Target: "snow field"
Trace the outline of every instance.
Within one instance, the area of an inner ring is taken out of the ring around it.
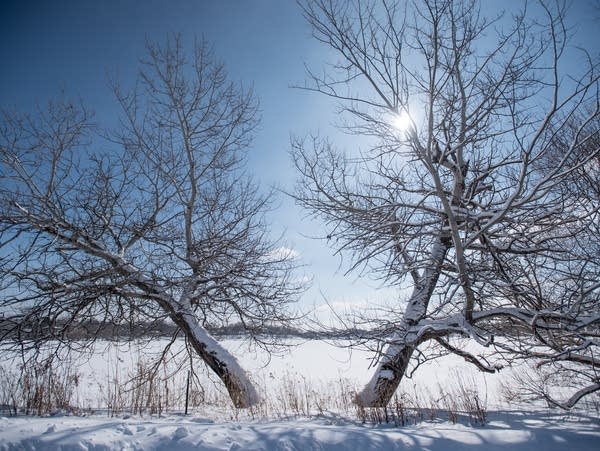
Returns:
[[[488,451],[498,450],[525,451],[536,449],[547,451],[584,450],[597,449],[600,437],[597,419],[584,416],[572,416],[531,411],[527,412],[497,412],[485,428],[445,422],[425,422],[400,428],[387,425],[369,426],[330,415],[322,418],[303,418],[248,422],[216,422],[201,416],[182,417],[173,415],[161,418],[108,418],[104,416],[35,418],[16,417],[0,419],[0,449],[5,450],[203,450],[283,450],[290,451],[325,450],[338,451],[377,450],[420,450],[443,451],[484,449]]]
[[[180,347],[174,346],[170,363],[158,370],[155,397],[161,397],[162,411],[156,411],[158,399],[149,404],[155,407],[131,414],[131,407],[137,402],[141,406],[151,390],[136,390],[129,380],[133,375],[146,374],[151,356],[161,350],[164,342],[99,343],[95,351],[88,359],[72,363],[79,378],[71,399],[83,416],[72,416],[60,410],[46,417],[7,416],[0,418],[0,450],[7,450],[188,450],[395,450],[412,449],[447,450],[494,449],[529,450],[576,450],[595,449],[600,443],[600,429],[597,414],[571,413],[508,404],[501,395],[503,382],[510,381],[510,370],[496,375],[479,373],[456,357],[447,357],[424,364],[411,379],[406,379],[385,420],[381,410],[366,413],[358,411],[351,401],[354,393],[369,379],[370,352],[350,351],[319,341],[292,341],[296,346],[281,354],[270,356],[260,350],[250,349],[242,340],[228,339],[222,342],[240,361],[258,387],[264,401],[253,409],[238,410],[232,407],[225,390],[208,372],[198,369],[194,402],[190,402],[190,415],[183,416],[186,375],[185,358],[179,353]],[[461,409],[460,399],[480,399],[487,422],[483,426]]]

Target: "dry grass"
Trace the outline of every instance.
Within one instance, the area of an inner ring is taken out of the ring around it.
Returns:
[[[53,414],[59,411],[70,412],[79,412],[83,409],[79,405],[76,394],[80,379],[80,375],[72,369],[69,361],[48,360],[41,362],[28,362],[18,365],[13,369],[0,367],[0,405],[7,413],[15,415],[19,413],[35,415],[42,415]]]
[[[185,410],[187,377],[191,377],[188,401],[189,412],[197,415],[218,413],[220,417],[234,420],[325,416],[338,415],[366,423],[404,425],[423,421],[446,420],[454,423],[463,420],[473,424],[485,424],[487,418],[486,393],[482,393],[475,381],[456,374],[451,385],[439,386],[435,393],[414,390],[413,394],[400,390],[387,408],[364,408],[356,406],[352,401],[358,388],[354,381],[341,377],[334,381],[315,381],[297,373],[287,372],[281,375],[269,374],[256,382],[263,396],[263,401],[250,409],[238,410],[233,407],[224,389],[204,375],[180,366],[175,370],[169,365],[151,366],[141,357],[131,370],[123,372],[117,361],[106,381],[98,383],[100,405],[93,408],[82,405],[77,394],[80,377],[69,360],[61,363],[25,365],[12,372],[0,367],[0,401],[7,414],[27,414],[42,415],[60,411],[76,414],[100,410],[110,416],[182,414]]]
[[[404,391],[399,391],[392,399],[389,405],[384,408],[367,408],[356,406],[356,417],[364,423],[383,424],[393,424],[397,426],[403,426],[409,424],[415,424],[425,421],[445,420],[454,423],[464,421],[472,425],[484,425],[487,420],[487,394],[485,389],[482,391],[475,380],[456,373],[451,383],[445,386],[438,385],[436,392],[415,390],[411,393]]]

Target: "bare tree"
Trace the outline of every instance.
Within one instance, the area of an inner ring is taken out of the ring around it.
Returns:
[[[542,1],[514,14],[485,18],[476,1],[423,0],[414,2],[309,0],[301,5],[315,38],[333,50],[339,59],[323,72],[309,72],[310,81],[304,88],[338,99],[346,132],[371,137],[368,147],[345,154],[325,139],[295,140],[292,154],[301,177],[295,195],[297,202],[328,225],[327,237],[337,250],[351,256],[351,270],[362,270],[392,286],[412,286],[412,294],[380,318],[354,318],[355,323],[372,328],[367,337],[377,341],[378,365],[373,377],[356,398],[364,406],[386,406],[411,364],[419,362],[417,350],[428,344],[437,352],[455,353],[484,371],[495,372],[499,368],[469,351],[455,337],[469,337],[485,347],[499,343],[514,354],[523,346],[551,349],[544,337],[571,334],[572,344],[589,350],[599,328],[597,253],[584,252],[598,235],[589,233],[598,224],[597,199],[568,195],[566,190],[575,175],[598,163],[597,128],[589,126],[599,117],[598,60],[583,50],[570,49],[563,3]],[[565,65],[565,58],[577,51],[578,67]],[[589,386],[588,392],[598,389],[598,379]],[[562,153],[553,152],[560,137]]]
[[[249,407],[260,400],[254,386],[235,358],[208,333],[206,328],[238,321],[259,344],[270,344],[262,336],[266,326],[290,320],[289,303],[294,301],[301,287],[292,276],[293,256],[271,239],[265,220],[271,194],[261,195],[256,184],[243,173],[245,155],[257,123],[257,103],[252,92],[228,81],[224,69],[204,42],[197,43],[188,61],[179,36],[163,47],[149,44],[136,89],[129,93],[114,87],[122,115],[119,129],[99,136],[85,108],[62,100],[35,114],[4,113],[0,137],[0,199],[2,310],[5,316],[2,345],[36,349],[46,340],[70,346],[69,333],[89,322],[142,325],[149,328],[168,320],[177,327],[168,348],[179,335],[185,338],[190,355],[197,355],[222,379],[236,407]]]

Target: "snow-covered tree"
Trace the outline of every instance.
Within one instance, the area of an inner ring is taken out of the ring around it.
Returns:
[[[199,356],[224,383],[236,407],[248,407],[259,401],[256,389],[235,358],[208,333],[207,327],[239,322],[262,345],[264,326],[289,320],[289,306],[301,288],[293,276],[293,255],[271,239],[265,221],[270,194],[260,194],[258,187],[244,172],[245,155],[257,123],[257,103],[252,92],[227,80],[224,69],[204,42],[197,43],[189,60],[178,36],[163,47],[150,44],[135,90],[127,93],[115,85],[116,98],[122,114],[118,129],[107,132],[94,125],[85,107],[65,101],[55,102],[35,114],[3,113],[0,134],[1,309],[4,317],[2,345],[31,349],[45,344],[73,346],[70,336],[89,324],[130,324],[152,330],[169,320],[177,329],[167,349],[177,337],[184,337],[190,355]]]
[[[484,371],[494,372],[499,368],[471,352],[456,337],[469,337],[484,346],[500,343],[499,350],[510,350],[513,356],[524,350],[541,349],[547,359],[590,352],[600,325],[598,258],[589,243],[598,238],[598,198],[568,194],[576,174],[585,173],[598,162],[598,148],[599,82],[598,56],[579,48],[570,48],[565,5],[560,2],[538,2],[519,11],[486,19],[477,1],[426,0],[413,2],[309,0],[301,5],[315,38],[330,48],[337,59],[324,71],[311,71],[305,88],[338,99],[345,131],[366,137],[362,149],[338,150],[326,138],[298,139],[293,144],[293,158],[301,177],[295,195],[297,202],[330,227],[324,238],[351,258],[351,270],[362,270],[389,286],[410,287],[413,292],[379,317],[354,317],[354,329],[371,330],[358,339],[375,339],[378,352],[378,366],[371,380],[356,398],[364,406],[386,406],[411,364],[418,364],[425,345],[433,345],[435,352],[455,353]],[[587,392],[600,388],[596,375]]]

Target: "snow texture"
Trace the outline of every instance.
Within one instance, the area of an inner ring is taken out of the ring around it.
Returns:
[[[38,449],[49,450],[199,450],[333,450],[338,451],[427,449],[432,451],[475,450],[479,449],[494,450],[528,451],[534,448],[545,451],[584,450],[595,449],[600,439],[600,429],[596,418],[572,415],[552,414],[537,412],[497,412],[486,427],[476,427],[460,424],[453,425],[445,422],[428,422],[402,427],[384,426],[372,427],[332,416],[316,419],[297,419],[241,423],[224,422],[212,423],[203,418],[175,416],[147,419],[139,418],[117,419],[104,417],[0,418],[0,448],[4,450]]]

